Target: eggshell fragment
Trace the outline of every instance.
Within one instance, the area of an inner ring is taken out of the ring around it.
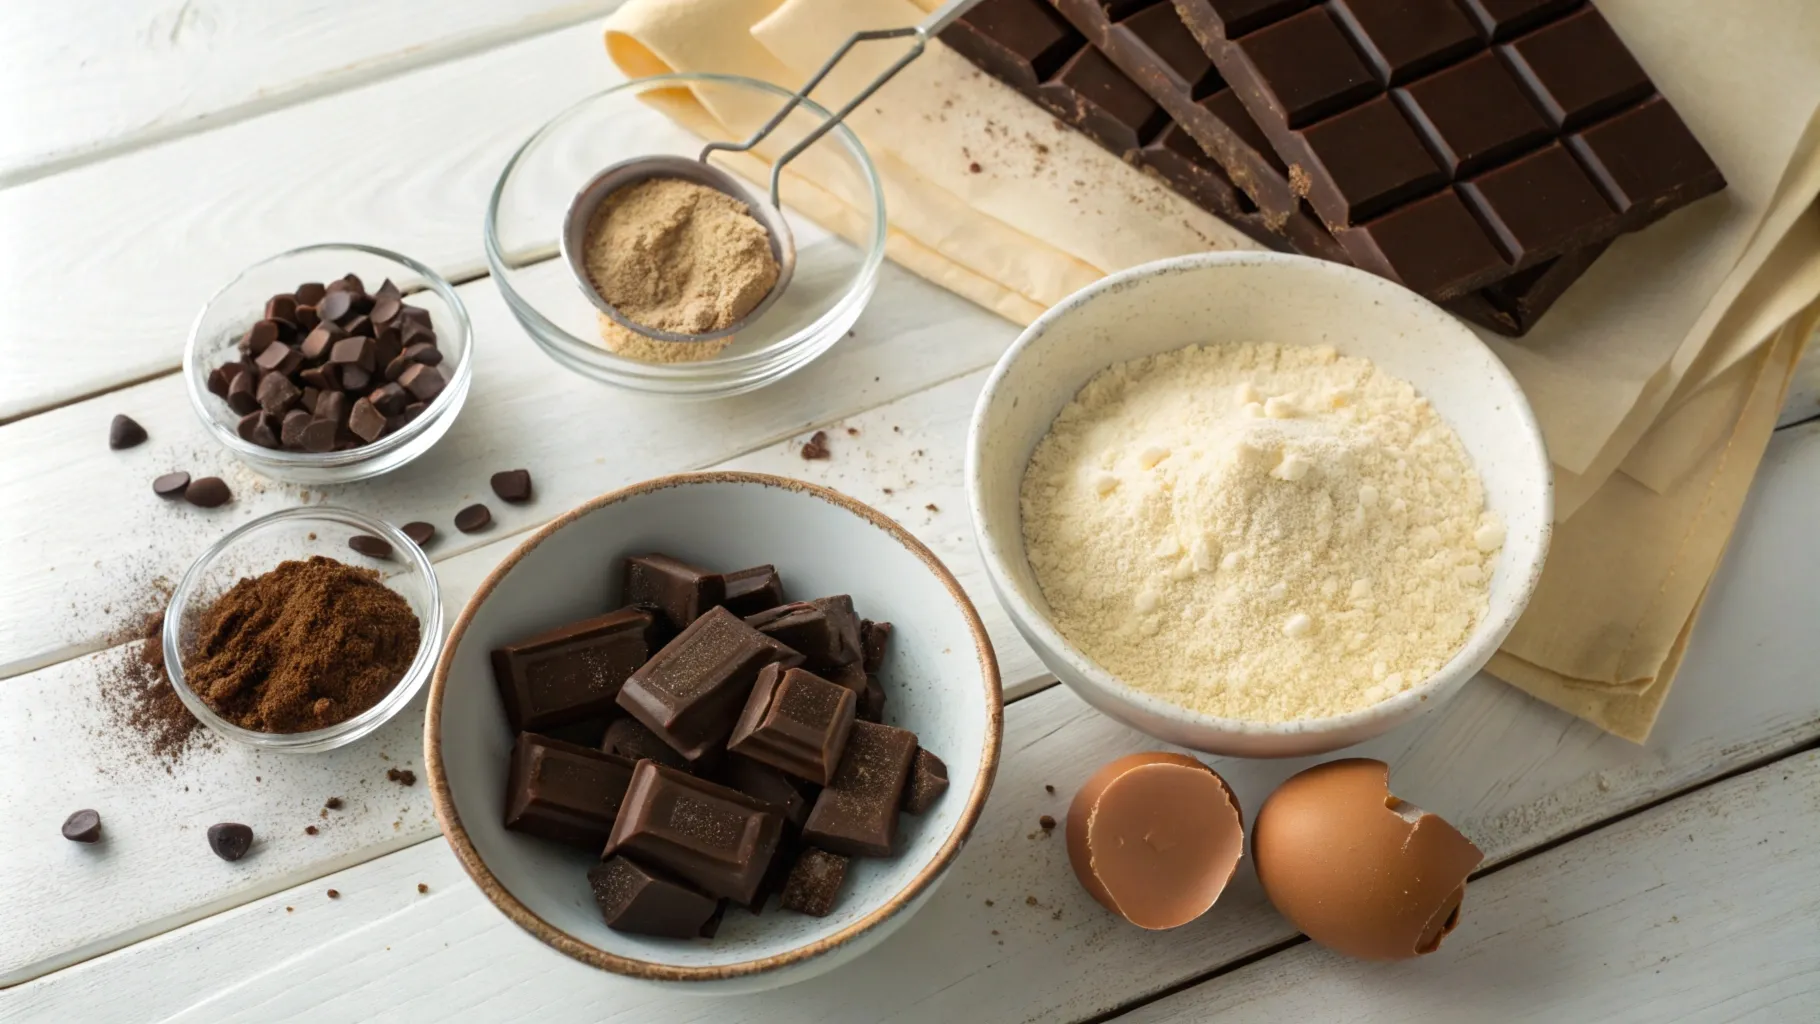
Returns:
[[[1167,752],[1146,752],[1119,758],[1102,767],[1078,791],[1069,810],[1066,833],[1070,861],[1082,885],[1102,905],[1142,928],[1157,930],[1179,927],[1209,910],[1232,877],[1243,853],[1244,835],[1239,805],[1227,785],[1214,771],[1193,757]]]
[[[1274,906],[1309,938],[1340,953],[1366,959],[1391,960],[1411,958],[1433,952],[1457,923],[1467,878],[1484,858],[1480,850],[1444,820],[1393,797],[1388,790],[1388,765],[1376,760],[1346,759],[1311,767],[1288,780],[1265,801],[1253,826],[1253,851],[1260,883]]]

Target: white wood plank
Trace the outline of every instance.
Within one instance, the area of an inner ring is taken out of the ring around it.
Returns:
[[[887,264],[879,292],[853,332],[807,370],[761,392],[706,404],[681,404],[629,394],[576,376],[547,358],[518,327],[489,278],[462,287],[478,338],[473,388],[456,424],[436,448],[408,467],[375,480],[332,488],[286,486],[256,476],[215,445],[197,422],[178,377],[166,377],[0,427],[0,490],[18,498],[0,504],[0,560],[10,571],[0,590],[0,679],[105,645],[136,606],[129,598],[160,576],[174,578],[223,531],[254,516],[306,500],[330,500],[401,522],[430,519],[443,531],[430,552],[440,560],[493,539],[462,537],[449,524],[455,509],[488,496],[486,478],[497,469],[528,466],[536,481],[538,500],[522,508],[493,503],[498,533],[521,530],[545,521],[585,498],[649,476],[713,464],[771,443],[804,426],[852,414],[991,364],[1016,334],[1012,326]],[[236,491],[234,504],[208,512],[154,497],[148,483],[159,473],[181,468],[197,476],[220,473]],[[109,451],[104,442],[108,420],[124,410],[146,425],[152,440],[126,452]],[[565,271],[554,262],[545,265],[553,280]]]
[[[10,0],[0,41],[0,124],[0,188],[70,165],[277,108],[568,24],[592,20],[618,4],[611,0],[371,0],[354,7],[329,0],[128,0]]]
[[[25,1015],[82,1007],[97,1019],[165,1016],[196,1004],[194,988],[161,986],[110,1007],[106,997],[156,968],[176,977],[214,976],[220,985],[191,1019],[331,1020],[515,1020],[533,1007],[540,1020],[637,1020],[708,1015],[739,1021],[1029,1019],[1099,1014],[1290,938],[1294,932],[1267,908],[1247,868],[1208,918],[1163,936],[1118,925],[1077,888],[1059,843],[1041,836],[1036,816],[1059,813],[1072,791],[1101,761],[1154,743],[1095,713],[1059,686],[1016,703],[1008,709],[1005,754],[992,800],[953,876],[916,920],[877,952],[832,976],[769,996],[714,1003],[651,994],[562,959],[515,929],[467,885],[373,922],[353,935],[320,933],[258,953],[257,913],[212,918],[24,985],[15,994]],[[1820,564],[1808,513],[1820,488],[1820,427],[1803,427],[1778,435],[1655,739],[1646,749],[1629,745],[1481,676],[1447,707],[1352,752],[1389,760],[1397,794],[1446,816],[1478,841],[1494,863],[1820,736],[1820,696],[1810,682],[1820,643],[1810,621]],[[311,884],[352,890],[384,871],[391,878],[448,865],[446,848],[430,842]],[[1279,780],[1307,763],[1220,760],[1215,763],[1250,810]],[[246,950],[226,972],[210,950]]]
[[[1308,1020],[1411,1023],[1480,1020],[1511,1022],[1780,1022],[1820,1020],[1820,755],[1807,752],[1681,798],[1490,875],[1471,885],[1461,924],[1437,953],[1418,961],[1377,965],[1340,957],[1305,943],[1116,1019],[1123,1024]]]
[[[485,201],[508,155],[543,122],[571,103],[621,79],[603,53],[596,25],[589,23],[456,60],[0,191],[0,356],[10,368],[0,379],[0,421],[176,368],[190,324],[206,298],[251,262],[304,243],[357,240],[408,254],[454,277],[483,270],[481,227]]]

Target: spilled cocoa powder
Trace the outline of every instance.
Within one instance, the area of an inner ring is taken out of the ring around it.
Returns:
[[[138,746],[129,749],[165,769],[167,773],[191,751],[212,746],[214,738],[184,706],[165,671],[162,636],[164,615],[161,609],[144,614],[138,626],[121,639],[130,641],[103,664],[99,681],[102,703],[113,726],[123,734],[138,739]],[[156,594],[160,606],[167,595]]]
[[[380,702],[404,676],[420,645],[420,622],[403,597],[383,584],[375,570],[350,566],[328,557],[314,556],[304,561],[287,561],[261,576],[242,578],[199,615],[193,646],[185,653],[186,677],[192,688],[216,713],[241,727],[261,732],[294,733],[329,727],[359,715]]]

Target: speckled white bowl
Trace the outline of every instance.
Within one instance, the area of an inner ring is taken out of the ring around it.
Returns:
[[[1302,257],[1267,253],[1213,253],[1160,261],[1107,277],[1057,304],[1029,327],[999,361],[974,409],[965,475],[976,535],[991,585],[1019,631],[1049,669],[1096,708],[1166,742],[1218,754],[1259,757],[1303,756],[1329,752],[1382,734],[1451,696],[1488,661],[1518,619],[1539,578],[1552,530],[1552,479],[1542,437],[1524,395],[1505,367],[1473,333],[1442,309],[1400,286],[1349,267]],[[1331,345],[1344,355],[1363,357],[1413,385],[1457,431],[1484,482],[1488,507],[1504,518],[1509,534],[1491,580],[1488,612],[1453,658],[1433,677],[1371,708],[1327,718],[1272,725],[1199,714],[1136,691],[1089,659],[1057,631],[1025,555],[1018,494],[1028,460],[1055,417],[1093,375],[1110,365],[1198,343],[1223,341],[1302,346]]]
[[[482,583],[454,626],[432,681],[427,714],[425,762],[437,815],[458,858],[489,900],[517,924],[561,952],[591,966],[675,988],[719,994],[772,988],[816,976],[864,952],[901,926],[934,892],[981,812],[996,769],[1002,726],[1001,686],[989,639],[971,602],[941,562],[897,523],[852,499],[812,484],[750,473],[702,473],[661,478],[603,496],[567,513],[527,539]],[[501,825],[511,742],[487,656],[497,646],[616,606],[614,567],[622,554],[661,550],[705,566],[735,569],[766,562],[777,566],[788,594],[801,598],[848,592],[861,614],[896,626],[881,676],[887,689],[886,722],[911,730],[949,766],[950,790],[927,814],[900,818],[900,853],[891,859],[854,859],[835,911],[820,920],[772,908],[760,917],[730,908],[713,941],[680,941],[625,934],[607,929],[585,883],[590,853],[507,831]]]

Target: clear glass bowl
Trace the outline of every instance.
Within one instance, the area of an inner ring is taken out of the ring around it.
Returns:
[[[425,553],[396,527],[364,514],[324,505],[278,511],[247,523],[224,536],[193,563],[175,589],[167,609],[162,634],[165,667],[179,698],[190,712],[215,733],[230,740],[263,749],[290,752],[320,752],[347,745],[375,731],[409,703],[431,675],[439,654],[443,614],[434,570]],[[268,733],[245,729],[217,715],[191,688],[184,673],[183,654],[193,643],[200,617],[210,603],[243,578],[265,573],[284,561],[318,554],[380,571],[383,582],[405,599],[420,621],[420,646],[405,674],[387,696],[370,709],[337,725],[301,733]],[[363,534],[382,538],[393,546],[392,559],[377,561],[351,552],[347,540]]]
[[[567,209],[579,190],[610,164],[653,153],[697,157],[706,141],[728,139],[716,123],[701,124],[705,136],[686,129],[665,114],[664,109],[687,110],[691,94],[711,111],[737,111],[740,118],[768,118],[791,94],[773,85],[745,77],[705,74],[671,74],[639,79],[612,88],[571,106],[535,133],[511,158],[495,187],[485,217],[485,246],[493,277],[513,314],[538,345],[560,364],[588,377],[634,390],[685,398],[713,398],[742,393],[773,383],[804,366],[844,337],[875,290],[886,238],[884,196],[873,165],[855,134],[839,125],[796,159],[815,166],[818,182],[840,198],[849,241],[812,221],[793,206],[794,185],[786,177],[783,206],[797,244],[797,269],[785,294],[713,358],[695,362],[657,363],[617,356],[601,342],[596,307],[558,250]],[[775,155],[802,138],[830,115],[823,107],[805,101],[760,148]],[[750,198],[765,196],[770,168],[749,157],[718,154],[714,162],[752,181]]]
[[[183,371],[192,407],[215,439],[244,462],[270,477],[297,483],[343,483],[369,478],[400,467],[428,450],[448,431],[467,396],[472,376],[472,333],[467,311],[452,286],[428,267],[403,255],[366,245],[338,243],[313,245],[287,251],[253,264],[210,298],[194,324],[184,354]],[[266,301],[274,294],[290,291],[306,281],[328,283],[351,272],[359,276],[370,292],[388,277],[405,293],[407,303],[427,309],[451,377],[446,387],[415,420],[369,444],[351,450],[321,453],[274,450],[241,439],[236,430],[239,419],[223,398],[208,391],[207,376],[214,367],[237,357],[237,344],[248,328],[261,317]]]

